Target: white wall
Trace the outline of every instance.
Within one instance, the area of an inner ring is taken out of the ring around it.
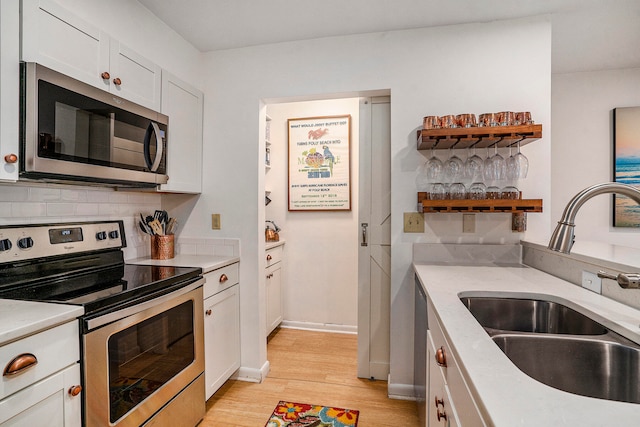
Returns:
[[[272,201],[265,209],[266,219],[274,220],[282,229],[279,236],[285,239],[286,267],[283,271],[284,320],[307,323],[312,327],[329,329],[346,326],[353,330],[357,327],[357,285],[358,241],[359,102],[358,98],[306,102],[268,104],[267,113],[271,118],[271,168],[265,178],[266,189],[270,190]],[[330,115],[351,115],[351,191],[352,210],[331,212],[288,212],[288,137],[287,120],[291,118],[314,117]]]
[[[260,121],[264,116],[264,100],[293,97],[310,99],[389,88],[391,96],[392,233],[391,343],[391,385],[412,385],[413,283],[411,264],[412,243],[416,241],[437,241],[440,234],[457,241],[458,235],[437,230],[421,236],[402,233],[402,213],[416,210],[415,172],[426,157],[416,151],[415,133],[425,115],[512,110],[530,110],[536,121],[545,125],[543,139],[524,148],[531,162],[530,176],[522,186],[527,197],[543,198],[547,210],[541,214],[529,215],[529,234],[549,235],[550,157],[550,23],[536,19],[378,33],[268,45],[210,53],[205,56],[205,104],[204,191],[196,206],[200,217],[192,216],[184,233],[201,234],[208,228],[210,212],[222,212],[223,231],[206,234],[241,238],[242,258],[241,267],[243,344],[242,365],[261,368],[266,360],[266,345],[260,333],[264,325],[264,260],[255,264],[250,260],[262,260],[264,219],[264,144]],[[512,238],[506,219],[497,241]]]
[[[584,188],[597,183],[613,181],[613,167],[612,110],[617,107],[640,106],[640,68],[561,74],[552,75],[552,97],[553,141],[551,153],[552,207],[552,221],[559,220],[568,201],[578,192]],[[587,202],[576,217],[576,242],[585,241],[595,241],[640,248],[640,229],[612,227],[612,196],[602,195]]]

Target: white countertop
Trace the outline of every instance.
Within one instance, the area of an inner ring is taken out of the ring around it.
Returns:
[[[460,301],[460,296],[480,295],[507,296],[515,294],[529,298],[540,298],[559,302],[586,314],[613,330],[636,342],[640,342],[640,311],[624,305],[535,269],[523,266],[498,267],[494,265],[474,266],[436,265],[417,264],[414,268],[427,294],[434,304],[436,314],[445,330],[446,339],[454,352],[459,364],[464,364],[463,374],[481,412],[489,424],[508,427],[517,426],[590,426],[637,425],[640,419],[640,405],[585,397],[557,390],[532,379],[517,368],[504,354]]]
[[[165,260],[154,260],[149,257],[144,257],[124,261],[128,264],[151,265],[182,267],[199,267],[206,273],[211,271],[240,261],[240,257],[229,256],[189,255],[177,254],[174,258]]]
[[[266,242],[265,245],[265,250],[268,250],[285,244],[285,240],[283,239],[278,240],[280,241],[274,242]]]
[[[73,320],[85,313],[83,307],[79,306],[27,301],[9,300],[0,299],[0,318],[2,321],[0,324],[0,346],[4,345],[16,340]]]

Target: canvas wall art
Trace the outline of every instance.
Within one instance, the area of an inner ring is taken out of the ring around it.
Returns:
[[[634,186],[640,189],[640,107],[626,107],[613,109],[614,135],[614,181]],[[613,222],[613,227],[640,227],[640,206],[633,200],[625,196],[614,195]]]

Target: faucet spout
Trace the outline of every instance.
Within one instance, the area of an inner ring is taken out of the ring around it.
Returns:
[[[631,186],[624,184],[611,182],[594,185],[584,189],[573,197],[568,203],[558,224],[555,229],[548,245],[548,249],[563,253],[569,254],[575,240],[574,231],[576,214],[584,203],[595,196],[601,194],[614,193],[623,195],[628,197],[640,204],[640,191]]]

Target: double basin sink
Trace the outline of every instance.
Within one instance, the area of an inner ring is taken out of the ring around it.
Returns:
[[[560,303],[544,300],[486,297],[460,297],[462,302],[503,352],[521,371],[536,380],[554,388],[579,395],[623,402],[640,403],[640,346],[609,329],[587,316]]]

